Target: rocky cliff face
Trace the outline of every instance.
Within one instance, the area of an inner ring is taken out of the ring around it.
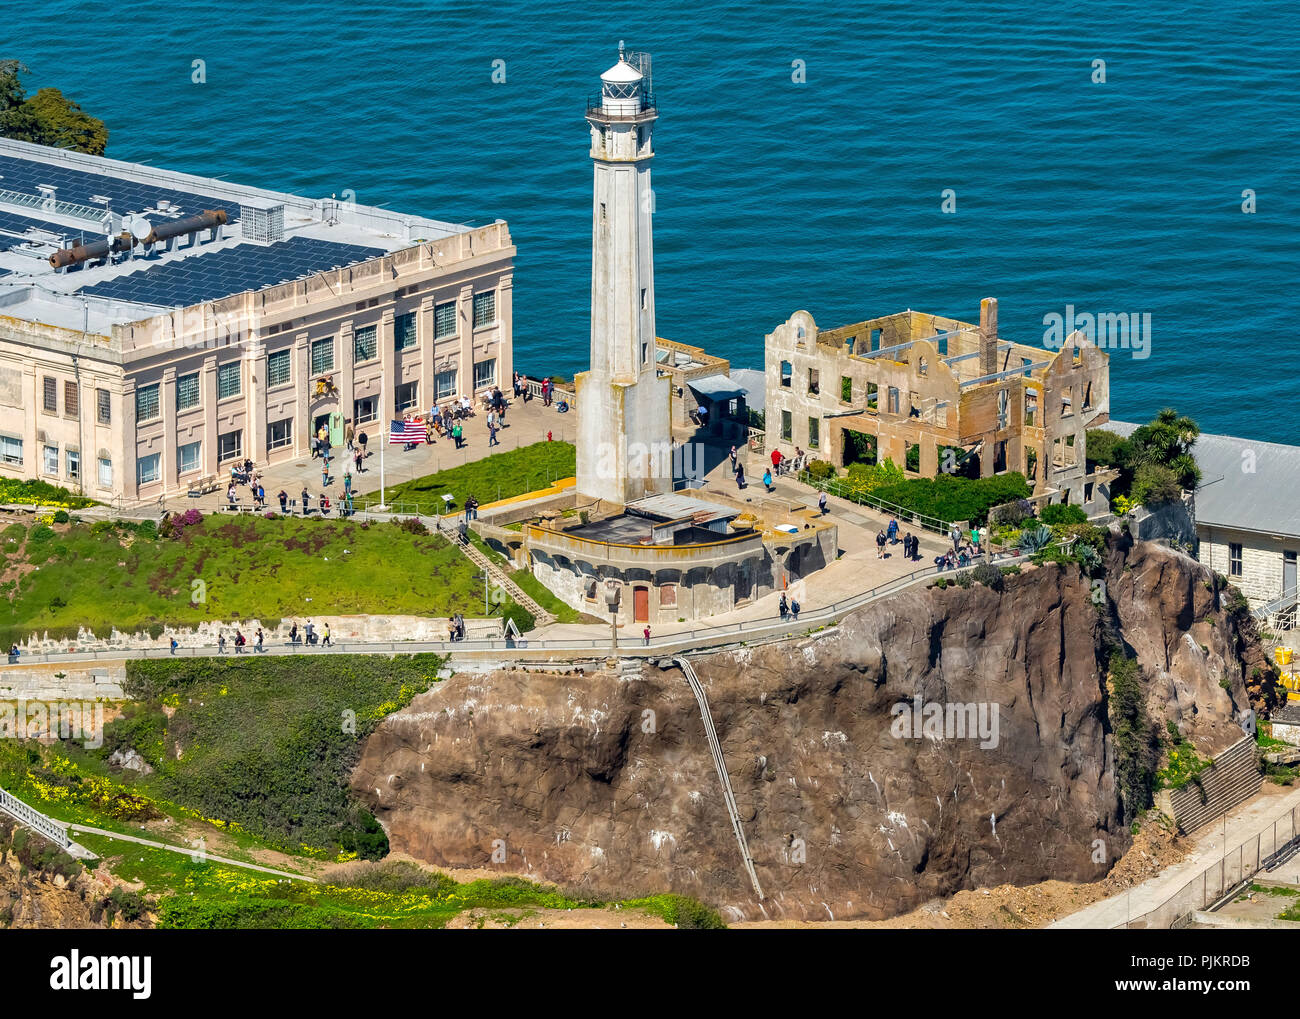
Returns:
[[[386,720],[368,741],[353,780],[389,833],[394,850],[443,866],[499,867],[608,896],[675,890],[717,904],[728,918],[885,918],[964,888],[1045,880],[1091,881],[1103,876],[1130,843],[1115,782],[1105,669],[1111,642],[1127,643],[1145,665],[1152,718],[1177,721],[1204,753],[1216,752],[1242,735],[1233,715],[1248,702],[1251,636],[1223,610],[1212,578],[1193,561],[1158,547],[1115,543],[1100,590],[1074,567],[1044,566],[1007,579],[1006,590],[917,588],[858,611],[835,628],[794,640],[714,654],[694,661],[708,696],[765,901],[759,902],[743,869],[694,698],[678,669],[648,667],[634,681],[603,674],[561,676],[514,671],[452,677]]]

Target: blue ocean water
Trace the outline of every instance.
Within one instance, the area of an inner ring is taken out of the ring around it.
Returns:
[[[801,307],[827,328],[909,307],[973,320],[981,297],[998,296],[1003,337],[1040,344],[1045,314],[1076,310],[1151,314],[1151,355],[1112,354],[1112,415],[1134,421],[1172,404],[1212,431],[1300,444],[1296,318],[1300,79],[1296,58],[1300,13],[1285,0],[1166,6],[1144,3],[885,2],[866,7],[768,1],[744,6],[704,0],[639,3],[544,0],[495,4],[240,3],[83,0],[6,6],[0,51],[29,65],[28,87],[58,86],[111,126],[109,155],[313,196],[353,190],[358,201],[464,222],[507,218],[519,249],[515,288],[516,363],[530,371],[570,374],[587,366],[591,179],[583,107],[622,40],[652,53],[659,106],[654,170],[658,331],[663,336],[703,345],[741,367],[761,366],[763,335]],[[956,192],[956,213],[940,212],[944,188]],[[191,83],[192,61],[206,62],[206,84]],[[1242,213],[1243,190],[1254,190],[1257,212]],[[1094,60],[1105,60],[1106,83],[1093,83]],[[494,61],[504,61],[505,83],[493,83]]]

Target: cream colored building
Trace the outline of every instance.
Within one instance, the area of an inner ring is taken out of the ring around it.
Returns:
[[[43,479],[100,500],[127,504],[183,492],[201,479],[225,475],[236,458],[266,465],[303,457],[322,423],[339,442],[348,420],[380,442],[391,417],[510,381],[512,373],[512,290],[515,249],[504,220],[473,228],[330,199],[315,200],[0,139],[0,476]],[[190,218],[210,210],[225,212],[226,222],[184,231]],[[122,250],[77,259],[79,242]],[[170,224],[179,236],[144,244]]]

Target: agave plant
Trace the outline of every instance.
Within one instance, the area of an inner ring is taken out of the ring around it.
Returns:
[[[1095,547],[1085,543],[1081,543],[1079,550],[1079,561],[1084,571],[1090,576],[1101,564],[1101,556]]]
[[[1021,534],[1019,542],[1020,549],[1027,555],[1033,555],[1049,544],[1052,539],[1052,530],[1048,527],[1039,523],[1038,526],[1024,529]]]

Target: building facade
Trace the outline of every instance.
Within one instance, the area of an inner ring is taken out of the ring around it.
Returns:
[[[797,312],[765,338],[765,442],[789,455],[797,448],[840,467],[889,459],[915,477],[960,472],[982,477],[1018,470],[1030,483],[1036,496],[1055,502],[1070,502],[1100,513],[1106,510],[1105,477],[1087,472],[1085,431],[1109,420],[1108,356],[1077,332],[1057,352],[998,339],[996,299],[983,300],[979,325],[911,311],[822,331],[807,311]]]
[[[390,418],[463,394],[480,393],[512,377],[513,244],[504,221],[473,229],[331,200],[313,200],[2,140],[0,155],[26,168],[29,180],[57,172],[70,188],[101,190],[143,208],[104,217],[127,250],[57,268],[50,260],[75,259],[75,238],[97,210],[57,198],[26,206],[27,192],[0,191],[0,310],[0,475],[47,480],[103,502],[130,503],[178,494],[247,457],[260,467],[309,455],[312,437],[324,426],[338,445],[348,422],[380,439]],[[179,215],[165,194],[228,208],[238,223],[189,236],[189,244],[142,244],[148,225]],[[278,225],[268,234],[258,216],[269,208]]]

